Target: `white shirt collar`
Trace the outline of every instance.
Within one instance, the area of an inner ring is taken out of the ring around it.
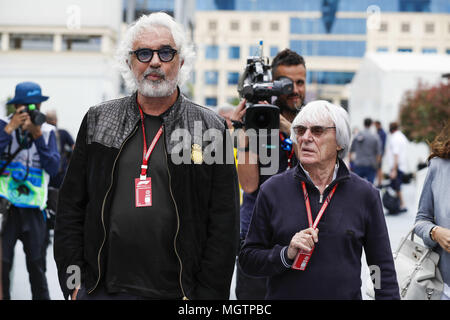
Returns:
[[[339,167],[339,161],[337,161],[334,169],[332,181],[331,182],[335,180],[337,176],[337,174]],[[310,181],[312,182],[312,180],[308,171],[306,170],[305,169],[299,161],[300,168],[301,167]],[[326,189],[329,185],[328,185],[324,188]],[[315,185],[315,186],[317,189],[319,188]]]

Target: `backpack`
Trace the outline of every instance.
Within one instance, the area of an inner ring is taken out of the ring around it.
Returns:
[[[400,200],[392,189],[389,188],[384,191],[384,193],[382,197],[382,202],[384,206],[389,212],[389,214],[395,214],[399,212],[400,210]]]

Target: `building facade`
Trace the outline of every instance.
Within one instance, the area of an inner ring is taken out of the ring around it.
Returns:
[[[197,0],[196,25],[194,36],[198,56],[194,80],[194,99],[200,103],[215,106],[229,103],[234,104],[239,100],[236,87],[239,76],[245,68],[247,56],[254,55],[257,51],[260,40],[264,42],[263,55],[271,59],[281,50],[289,47],[305,57],[307,69],[307,100],[318,99],[325,99],[341,105],[347,108],[349,99],[348,87],[357,71],[366,52],[388,51],[417,52],[427,54],[450,54],[450,2],[443,0],[314,0],[308,1],[286,0],[282,1],[258,0],[247,1],[241,0]]]
[[[34,81],[41,85],[43,94],[49,96],[49,100],[43,103],[41,109],[44,113],[53,108],[57,113],[59,126],[68,130],[72,135],[76,135],[83,116],[89,107],[109,99],[117,98],[120,91],[120,77],[114,67],[114,53],[117,42],[120,36],[122,0],[99,0],[95,1],[83,0],[74,1],[68,0],[48,0],[42,1],[24,0],[0,1],[0,88],[0,103],[4,106],[7,101],[13,97],[16,84],[25,81]],[[5,116],[6,109],[2,106],[0,113]]]

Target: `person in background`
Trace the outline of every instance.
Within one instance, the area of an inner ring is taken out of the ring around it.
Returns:
[[[381,160],[381,144],[377,135],[373,134],[370,130],[373,121],[369,118],[365,118],[364,121],[364,129],[355,136],[352,142],[350,150],[350,158],[353,159],[353,171],[361,177],[367,179],[369,182],[374,183],[375,176],[377,171],[378,165]]]
[[[415,233],[424,240],[425,245],[439,253],[440,257],[438,266],[444,281],[444,291],[442,296],[442,300],[450,300],[450,200],[450,189],[448,186],[450,179],[450,124],[447,119],[447,124],[431,144],[431,153],[428,159],[429,166],[420,197],[418,210],[415,222]]]
[[[351,132],[347,113],[342,107],[334,105],[326,101],[320,100],[311,102],[304,106],[292,123],[291,139],[296,142],[299,163],[295,168],[273,176],[261,186],[246,239],[239,257],[239,262],[244,272],[250,275],[268,278],[266,299],[361,299],[361,255],[364,248],[368,265],[379,266],[380,286],[374,290],[376,299],[399,299],[399,291],[387,227],[378,190],[366,180],[349,171],[343,160],[349,149]],[[298,254],[306,259],[297,265],[296,258]]]
[[[8,200],[12,204],[3,216],[2,237],[2,268],[3,296],[5,300],[10,300],[10,273],[13,263],[15,245],[18,239],[23,243],[33,300],[50,300],[45,269],[45,241],[47,233],[46,217],[43,211],[47,204],[47,190],[49,178],[57,173],[60,157],[56,147],[55,127],[45,122],[45,117],[39,110],[42,102],[50,97],[42,95],[41,87],[36,82],[23,82],[16,85],[14,98],[7,103],[14,104],[16,111],[10,116],[0,120],[0,151],[2,155],[1,170],[0,196]]]
[[[381,145],[381,153],[380,162],[378,163],[377,174],[377,186],[380,187],[382,186],[383,179],[382,164],[385,151],[386,139],[387,138],[386,133],[382,127],[381,122],[377,120],[374,123],[377,133],[380,139]]]
[[[390,187],[395,190],[396,194],[400,201],[400,206],[399,213],[408,211],[407,210],[404,205],[404,201],[401,189],[404,174],[407,170],[407,150],[409,142],[405,135],[399,130],[399,126],[397,122],[391,122],[389,126],[389,130],[390,134],[387,140],[386,149],[386,156],[390,170]]]
[[[56,132],[55,132],[58,149],[61,158],[60,163],[57,175],[51,178],[49,186],[54,188],[59,189],[62,183],[72,152],[73,152],[74,142],[73,138],[67,130],[59,128],[57,125],[58,120],[57,115],[55,110],[49,110],[46,114],[47,119],[47,123],[51,124],[57,128]]]
[[[234,107],[230,105],[225,105],[218,108],[217,113],[225,119],[228,127],[228,131],[229,129],[231,134],[234,130],[231,120],[235,107]],[[242,204],[243,200],[243,191],[241,186],[239,183],[240,199],[240,205]],[[237,157],[237,148],[233,147],[234,155],[236,165],[236,167],[238,162]],[[234,147],[234,142],[233,145]]]
[[[279,173],[294,167],[297,163],[297,158],[290,138],[291,123],[304,103],[306,86],[306,65],[303,57],[288,48],[277,54],[272,62],[272,79],[277,80],[283,77],[287,77],[293,81],[293,93],[279,96],[274,104],[280,108],[280,123],[278,149],[269,154],[278,157],[278,167],[275,172]],[[272,175],[261,174],[264,167],[272,165],[272,163],[261,165],[259,156],[256,151],[249,149],[249,140],[245,135],[245,128],[242,123],[246,111],[245,106],[246,101],[244,98],[235,109],[232,119],[233,124],[238,133],[238,171],[239,181],[244,191],[242,204],[240,210],[240,230],[241,244],[245,239],[260,186]],[[266,294],[266,279],[256,278],[245,275],[237,263],[236,292],[237,299],[263,299]],[[268,153],[273,151],[269,148]]]

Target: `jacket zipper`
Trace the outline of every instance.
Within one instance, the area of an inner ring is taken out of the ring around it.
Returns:
[[[182,276],[183,268],[182,261],[177,250],[176,245],[177,238],[179,231],[180,225],[180,221],[179,214],[177,206],[173,193],[171,185],[171,177],[170,172],[168,166],[168,160],[166,146],[165,142],[166,140],[164,138],[164,151],[166,159],[166,166],[169,179],[169,189],[172,200],[174,204],[177,218],[177,226],[176,233],[174,237],[174,250],[180,265],[179,280],[180,288],[182,292],[183,297],[182,300],[189,300],[186,295],[182,284]],[[165,136],[165,132],[164,130],[164,134]]]
[[[117,161],[124,146],[129,139],[134,135],[137,130],[138,126],[135,126],[135,127],[132,133],[125,139],[120,148],[119,152],[116,157],[114,161],[111,173],[111,182],[103,200],[101,214],[102,225],[104,233],[104,236],[103,241],[98,253],[98,267],[99,273],[97,281],[94,287],[87,293],[89,294],[93,292],[97,287],[99,283],[101,276],[100,257],[102,249],[106,240],[106,228],[104,222],[104,209],[107,197],[112,187],[113,183],[113,178],[115,166]]]

